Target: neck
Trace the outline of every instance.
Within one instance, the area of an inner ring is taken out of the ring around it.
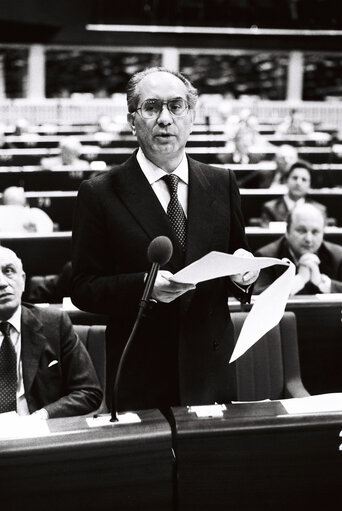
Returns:
[[[153,155],[145,154],[146,158],[150,160],[153,164],[160,168],[169,174],[173,172],[177,168],[181,162],[183,158],[183,151],[179,154],[171,155]]]

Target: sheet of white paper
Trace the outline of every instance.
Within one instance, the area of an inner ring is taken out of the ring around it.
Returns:
[[[33,415],[25,416],[20,416],[15,412],[6,413],[0,414],[0,439],[34,438],[35,437],[45,436],[50,434],[49,428],[47,422]]]
[[[283,406],[289,414],[299,414],[310,413],[327,412],[342,411],[342,393],[329,393],[299,398],[285,399],[280,401]]]
[[[111,414],[107,414],[103,416],[87,418],[86,420],[89,427],[111,426],[115,425],[135,423],[140,423],[141,421],[140,417],[135,413],[129,412],[125,412],[127,413],[117,414],[118,422],[110,422]]]
[[[266,333],[279,323],[283,315],[295,275],[295,266],[290,261],[287,270],[275,281],[259,295],[255,297],[255,301],[243,325],[238,339],[229,362],[233,362],[241,356],[261,338]]]
[[[195,413],[196,414],[198,418],[203,417],[207,418],[212,417],[223,417],[223,411],[226,410],[226,406],[223,404],[216,404],[212,405],[207,405],[189,406],[187,410],[191,413]]]
[[[288,263],[276,258],[266,257],[258,257],[250,258],[233,255],[215,251],[212,251],[198,260],[192,263],[175,274],[169,279],[176,282],[194,284],[216,278],[221,277],[238,274],[242,274],[248,271],[253,271],[268,267],[277,264],[288,265]]]

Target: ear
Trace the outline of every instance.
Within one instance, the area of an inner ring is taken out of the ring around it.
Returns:
[[[26,276],[25,272],[22,272],[23,285],[22,286],[22,291],[24,291],[26,283]]]
[[[196,113],[195,109],[190,109],[190,113],[192,125],[193,125],[195,121]],[[192,127],[191,130],[192,132]]]
[[[135,134],[136,130],[135,125],[135,115],[132,113],[128,113],[127,116],[127,121],[131,128],[133,134]]]

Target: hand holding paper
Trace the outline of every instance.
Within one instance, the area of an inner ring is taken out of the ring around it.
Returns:
[[[292,286],[295,275],[295,265],[288,260],[266,257],[242,257],[213,251],[175,274],[169,279],[181,283],[190,283],[194,284],[216,278],[258,271],[263,268],[277,264],[288,266],[287,270],[261,294],[257,298],[244,324],[230,360],[231,363],[241,356],[267,332],[278,324],[283,315]]]
[[[260,271],[261,270],[256,270],[252,271],[248,271],[243,274],[232,275],[231,278],[234,282],[240,285],[246,285],[248,286],[254,283],[257,279],[259,275]],[[244,257],[248,258],[252,258],[254,257],[252,253],[242,248],[236,250],[233,255],[236,256]]]

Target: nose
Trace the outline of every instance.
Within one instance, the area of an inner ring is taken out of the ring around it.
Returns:
[[[305,235],[305,239],[307,242],[311,242],[313,238],[313,236],[311,232],[309,231],[308,232],[307,231]]]
[[[168,109],[167,104],[164,103],[162,106],[161,112],[159,113],[158,120],[158,124],[164,126],[172,124],[173,120],[172,116]]]

